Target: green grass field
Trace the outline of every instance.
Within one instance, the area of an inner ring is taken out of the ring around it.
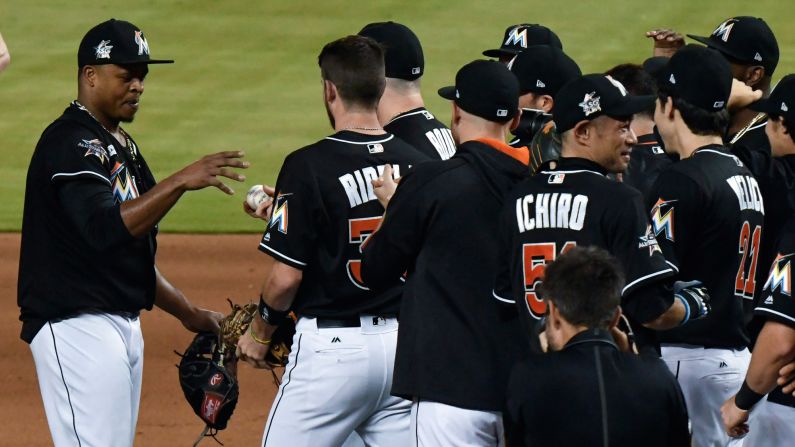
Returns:
[[[548,25],[560,35],[565,49],[586,72],[602,71],[620,62],[639,62],[651,54],[651,43],[642,36],[647,29],[666,26],[685,32],[707,35],[721,20],[733,15],[756,15],[766,19],[778,37],[782,57],[775,79],[795,70],[795,30],[789,26],[795,16],[794,3],[784,0],[739,1],[731,0],[649,2],[610,0],[495,2],[471,0],[447,1],[354,1],[150,0],[91,2],[83,0],[4,0],[0,6],[0,29],[12,53],[12,64],[0,77],[0,231],[16,231],[20,229],[27,164],[40,133],[76,95],[76,49],[81,38],[90,27],[113,16],[134,22],[146,32],[154,58],[176,58],[176,65],[152,67],[137,120],[126,127],[138,142],[158,178],[163,178],[206,153],[242,147],[252,165],[245,185],[236,185],[234,198],[214,189],[188,193],[161,223],[162,232],[258,232],[262,225],[240,211],[248,185],[273,182],[285,155],[330,133],[322,102],[316,56],[323,44],[340,36],[356,33],[366,22],[392,20],[408,24],[422,40],[427,63],[423,86],[428,107],[447,122],[450,106],[435,94],[436,88],[451,83],[459,66],[479,57],[482,50],[497,46],[506,25],[531,21]]]

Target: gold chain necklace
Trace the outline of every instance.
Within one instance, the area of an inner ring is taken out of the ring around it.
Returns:
[[[136,161],[137,157],[137,151],[134,145],[125,130],[119,126],[119,131],[125,140],[124,144],[133,161]],[[114,134],[101,123],[93,114],[93,113],[80,103],[78,100],[74,100],[75,106],[89,115],[96,122],[109,134],[115,138]]]

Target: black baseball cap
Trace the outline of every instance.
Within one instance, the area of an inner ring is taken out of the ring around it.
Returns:
[[[665,67],[669,61],[669,57],[663,56],[656,56],[647,58],[642,64],[642,69],[648,74],[655,77],[658,71]]]
[[[554,97],[564,84],[582,75],[580,68],[576,63],[560,49],[549,45],[534,45],[517,55],[509,66],[510,69],[518,79],[520,87],[520,94],[532,93],[549,95]]]
[[[772,75],[779,61],[779,48],[773,32],[763,19],[749,16],[738,16],[726,20],[717,27],[709,37],[705,37],[688,34],[689,37],[719,51],[731,61],[744,65],[762,65],[765,69],[766,75]]]
[[[750,105],[750,109],[768,114],[769,116],[780,117],[784,117],[787,121],[791,123],[795,122],[795,74],[789,74],[780,80],[768,98],[764,98]]]
[[[518,111],[519,83],[515,76],[502,64],[496,61],[476,60],[465,65],[456,73],[455,86],[442,87],[438,92],[441,97],[453,101],[462,109],[467,112],[493,122],[505,123],[514,118]]]
[[[408,80],[415,80],[421,77],[424,71],[424,55],[419,39],[408,27],[402,24],[389,21],[368,24],[357,34],[371,38],[383,46],[385,50],[385,77]]]
[[[148,41],[141,30],[131,23],[123,20],[111,19],[94,27],[86,33],[80,44],[78,52],[78,66],[113,64],[119,65],[143,63],[148,64],[158,64],[173,63],[173,60],[158,60],[150,58],[150,50]]]
[[[484,56],[498,58],[502,56],[513,56],[520,53],[530,46],[537,45],[550,45],[562,50],[562,43],[556,34],[551,30],[543,25],[535,24],[519,24],[509,26],[506,30],[500,48],[487,50],[482,53]]]
[[[665,66],[656,73],[658,89],[670,91],[676,96],[699,108],[711,112],[716,112],[725,108],[731,91],[732,79],[731,67],[726,59],[717,51],[707,47],[691,44],[681,48],[673,55]]]
[[[654,102],[654,96],[631,96],[621,83],[603,74],[589,74],[577,78],[563,86],[555,97],[552,113],[557,132],[562,133],[575,127],[578,122],[585,120],[592,120],[602,115],[606,115],[612,118],[626,118],[645,110]]]

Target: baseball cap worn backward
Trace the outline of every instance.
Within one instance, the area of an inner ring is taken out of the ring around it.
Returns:
[[[789,74],[780,80],[769,96],[768,98],[764,98],[750,105],[749,108],[756,111],[763,112],[771,116],[780,116],[785,118],[789,122],[795,122],[795,74]]]
[[[778,63],[780,54],[776,38],[771,29],[763,19],[749,16],[739,16],[725,20],[707,37],[688,34],[689,37],[719,51],[733,61],[746,65],[759,65],[764,67],[767,75],[772,75]]]
[[[535,45],[550,45],[562,50],[562,44],[558,36],[550,29],[545,26],[537,24],[518,24],[509,26],[506,30],[500,48],[487,50],[482,53],[484,56],[498,58],[504,55],[512,56],[520,53],[530,46]]]
[[[602,115],[606,115],[613,118],[625,118],[647,109],[655,101],[653,96],[631,96],[621,83],[603,74],[589,74],[577,78],[563,86],[556,96],[552,111],[553,118],[558,132],[562,133],[575,127],[578,122],[585,120],[592,120]]]
[[[547,45],[535,45],[529,47],[515,58],[509,66],[511,71],[519,79],[520,89],[520,94],[532,93],[549,95],[554,97],[561,87],[582,74],[578,65],[560,49]]]
[[[465,65],[456,74],[455,86],[442,87],[438,92],[443,98],[454,101],[458,107],[469,113],[493,122],[504,123],[509,121],[517,115],[518,109],[519,84],[515,76],[502,64],[496,61],[476,60]]]
[[[113,64],[119,65],[143,63],[148,64],[156,64],[173,63],[173,60],[158,60],[150,58],[150,49],[148,40],[140,29],[131,23],[123,20],[111,19],[94,27],[86,33],[79,46],[78,53],[78,66]]]
[[[384,47],[385,51],[385,73],[386,77],[402,79],[411,81],[420,78],[424,72],[424,54],[419,40],[415,33],[405,25],[391,21],[367,24],[358,34],[362,36],[371,38]]]
[[[714,49],[693,44],[683,47],[674,54],[665,66],[657,72],[657,82],[660,87],[672,91],[674,95],[701,109],[711,112],[716,112],[726,108],[731,91],[732,79],[731,68],[727,60]]]

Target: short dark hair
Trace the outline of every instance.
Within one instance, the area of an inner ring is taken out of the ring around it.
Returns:
[[[598,328],[607,329],[612,321],[620,304],[622,290],[625,283],[624,275],[615,258],[602,248],[591,246],[571,248],[546,267],[544,279],[539,287],[543,299],[553,301],[564,319],[574,325],[583,325],[589,328]]]
[[[727,130],[730,117],[727,109],[725,108],[717,112],[713,112],[702,109],[675,95],[673,91],[665,84],[658,85],[658,99],[663,103],[667,102],[668,97],[672,98],[673,107],[679,111],[687,127],[696,135],[715,135],[723,137]]]
[[[632,96],[657,95],[657,88],[655,80],[649,73],[645,71],[641,65],[629,63],[625,63],[616,66],[607,71],[605,74],[620,82]],[[639,113],[653,119],[655,107],[653,102],[649,107]]]
[[[385,88],[385,77],[384,50],[377,42],[370,38],[356,35],[351,35],[326,44],[318,56],[318,63],[321,69],[322,78],[331,82],[335,85],[341,98],[346,105],[356,105],[370,109],[376,108]]]
[[[795,143],[795,122],[791,122],[785,117],[783,117],[782,123],[784,127],[787,131],[794,143]],[[781,117],[780,115],[768,114],[768,119],[776,121]]]

